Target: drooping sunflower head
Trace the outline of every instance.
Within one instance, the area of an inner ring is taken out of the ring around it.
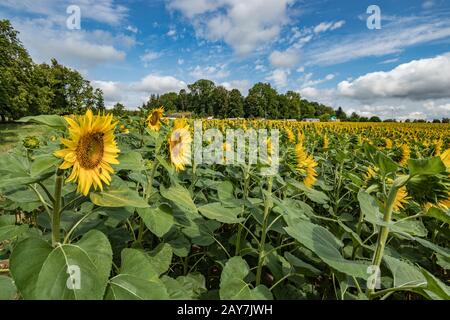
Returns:
[[[286,134],[288,142],[293,143],[295,142],[295,136],[293,132],[290,128],[286,128]]]
[[[450,170],[450,149],[447,149],[447,150],[440,154],[441,159],[444,164],[447,168],[447,170]]]
[[[164,112],[164,108],[162,107],[152,110],[147,119],[147,125],[150,130],[155,131],[159,131],[161,127],[161,121],[163,117]]]
[[[402,187],[398,190],[394,203],[393,210],[394,212],[398,212],[402,209],[404,209],[404,205],[410,200],[410,197],[408,195],[407,189],[405,185],[404,187]]]
[[[402,144],[400,147],[400,157],[399,164],[402,166],[406,165],[410,157],[411,152],[409,146],[406,144]]]
[[[171,161],[177,171],[181,171],[185,169],[185,166],[191,163],[191,147],[192,139],[189,127],[186,123],[184,119],[175,119],[174,126],[169,138],[169,149]]]
[[[303,183],[308,187],[312,187],[316,180],[317,173],[315,169],[317,165],[316,161],[314,160],[312,156],[307,154],[303,147],[300,143],[295,146],[296,165],[296,169],[303,177]]]
[[[110,164],[119,164],[117,158],[120,151],[117,146],[115,139],[114,132],[117,123],[113,121],[113,115],[93,115],[92,111],[88,110],[85,115],[64,117],[68,123],[69,139],[62,138],[61,142],[67,148],[56,151],[55,155],[64,159],[59,169],[67,169],[72,168],[72,171],[66,182],[78,181],[77,192],[87,195],[92,185],[96,189],[103,190],[103,183],[109,185],[111,181],[111,175],[114,171]]]

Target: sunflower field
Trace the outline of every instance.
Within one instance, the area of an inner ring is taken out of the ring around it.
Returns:
[[[203,129],[216,128],[225,134],[229,129],[275,129],[279,131],[279,168],[273,175],[260,174],[266,163],[246,164],[191,164],[194,120],[165,118],[164,109],[160,108],[143,117],[116,118],[108,114],[87,114],[61,117],[53,115],[22,118],[20,122],[37,124],[50,128],[43,136],[29,136],[8,153],[0,154],[0,299],[148,300],[152,299],[251,300],[319,299],[342,300],[392,299],[396,300],[449,299],[450,237],[450,128],[448,124],[406,123],[311,123],[279,120],[202,120]],[[238,146],[224,143],[223,150],[232,151]],[[266,142],[270,159],[273,142],[269,138]],[[249,144],[244,147],[249,151],[257,147]]]

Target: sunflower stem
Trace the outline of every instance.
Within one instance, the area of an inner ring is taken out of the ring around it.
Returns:
[[[265,198],[264,211],[264,215],[263,219],[261,239],[259,249],[259,256],[257,269],[256,276],[256,286],[260,285],[261,281],[262,269],[266,254],[265,253],[265,243],[267,232],[268,219],[272,202],[271,196],[272,194],[273,178],[271,175],[268,179],[268,183],[267,194]]]
[[[389,192],[387,202],[385,208],[383,219],[384,224],[380,229],[376,246],[372,261],[372,265],[378,274],[379,272],[381,263],[386,243],[389,233],[389,229],[388,225],[391,221],[393,209],[394,207],[397,194],[400,188],[400,185],[394,182]],[[374,293],[374,287],[370,288],[368,286],[366,294],[370,298]]]
[[[63,176],[64,171],[58,169],[56,175],[55,183],[54,200],[53,210],[52,223],[52,243],[55,247],[60,241],[60,226],[61,210],[62,196]]]

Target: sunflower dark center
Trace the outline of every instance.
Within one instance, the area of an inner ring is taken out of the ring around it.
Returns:
[[[153,112],[150,118],[150,122],[152,126],[153,124],[153,126],[157,124],[159,120],[159,114],[157,112]]]
[[[104,151],[104,143],[103,138],[104,134],[100,132],[86,134],[80,138],[76,152],[78,160],[82,168],[88,169],[92,169],[98,166],[101,161],[103,157]]]

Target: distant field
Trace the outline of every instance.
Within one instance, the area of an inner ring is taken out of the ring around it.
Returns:
[[[50,129],[46,128],[48,127],[38,125],[22,124],[9,123],[5,124],[0,123],[0,154],[8,151],[14,147],[17,143],[27,136],[35,136],[39,137]]]

